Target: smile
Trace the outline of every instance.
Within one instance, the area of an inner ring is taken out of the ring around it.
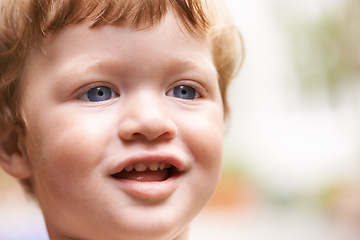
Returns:
[[[169,177],[173,176],[176,171],[175,167],[169,163],[161,162],[152,162],[150,163],[140,163],[132,164],[127,166],[120,172],[113,175],[112,176],[117,179],[125,179],[134,181],[147,182],[159,182],[167,180]]]
[[[128,194],[133,197],[147,199],[158,199],[168,197],[177,187],[179,178],[186,172],[186,168],[184,162],[171,155],[160,154],[158,155],[143,155],[128,159],[124,161],[115,169],[111,175],[112,178],[121,189]]]

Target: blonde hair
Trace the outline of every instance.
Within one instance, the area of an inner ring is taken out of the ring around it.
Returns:
[[[216,0],[93,0],[0,0],[0,130],[14,126],[24,128],[19,109],[20,96],[19,85],[22,70],[26,59],[30,51],[35,47],[41,45],[43,39],[67,26],[79,23],[85,20],[92,20],[92,27],[104,24],[120,25],[125,23],[136,29],[150,28],[160,22],[170,8],[174,9],[189,32],[195,35],[206,36],[212,47],[214,63],[218,73],[219,84],[222,96],[225,116],[229,111],[226,95],[228,85],[239,69],[243,58],[243,46],[241,36],[228,14],[223,3]]]

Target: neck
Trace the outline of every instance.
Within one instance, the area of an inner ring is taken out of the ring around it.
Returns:
[[[172,240],[188,240],[189,238],[189,230],[188,228],[186,229],[178,236],[174,239]]]
[[[54,234],[50,234],[50,232],[49,231],[49,236],[50,240],[84,240],[82,239],[73,238],[69,237],[61,236]],[[188,228],[186,229],[173,239],[168,239],[171,240],[188,240],[189,238],[189,230]]]

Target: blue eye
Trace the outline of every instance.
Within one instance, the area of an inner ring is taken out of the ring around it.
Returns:
[[[176,98],[184,99],[188,100],[192,100],[198,97],[198,93],[197,92],[193,87],[185,85],[181,85],[173,88],[168,95],[172,96]]]
[[[109,87],[103,86],[100,86],[92,88],[91,89],[84,93],[78,98],[82,100],[87,100],[92,102],[96,102],[105,101],[110,99],[114,97],[114,93]]]

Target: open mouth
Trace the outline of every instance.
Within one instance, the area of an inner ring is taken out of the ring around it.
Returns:
[[[138,163],[131,165],[126,166],[123,170],[111,176],[118,179],[137,181],[142,182],[160,182],[165,181],[173,176],[178,172],[175,166],[171,165],[170,163],[160,162],[153,162],[149,163]]]

